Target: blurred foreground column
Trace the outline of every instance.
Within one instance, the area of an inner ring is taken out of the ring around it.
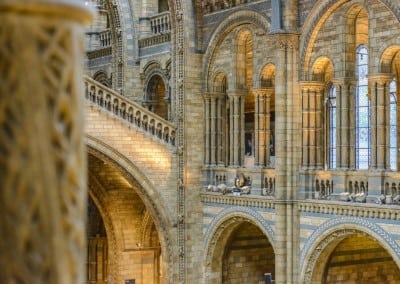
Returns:
[[[91,12],[85,8],[83,1],[73,0],[0,0],[0,207],[0,283],[85,283],[85,260],[86,252],[85,239],[86,195],[86,164],[84,143],[82,103],[83,28],[83,24],[91,20]]]

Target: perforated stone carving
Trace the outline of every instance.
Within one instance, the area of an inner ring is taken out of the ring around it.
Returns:
[[[83,50],[82,38],[83,32],[81,26],[65,18],[70,14],[72,19],[87,18],[89,14],[72,5],[57,5],[57,1],[52,1],[51,9],[43,3],[30,4],[23,13],[11,12],[21,8],[16,0],[12,5],[0,4],[2,24],[0,28],[0,38],[2,43],[0,47],[0,72],[1,76],[0,99],[0,205],[2,212],[0,219],[0,232],[9,232],[2,235],[0,242],[0,283],[78,283],[84,281],[85,240],[84,227],[84,220],[86,204],[85,181],[86,165],[84,155],[80,86],[81,82],[80,61]]]

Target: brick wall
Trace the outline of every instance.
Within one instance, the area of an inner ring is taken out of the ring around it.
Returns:
[[[400,283],[400,272],[392,258],[385,249],[380,246],[377,242],[363,235],[358,234],[345,239],[340,243],[332,254],[326,269],[326,283],[330,283],[334,284],[345,283],[349,284],[356,283],[366,283],[373,284],[384,283],[388,284]]]
[[[244,223],[232,233],[231,241],[227,244],[223,261],[223,283],[239,284],[248,283],[263,283],[264,273],[268,272],[272,273],[274,279],[274,273],[275,259],[272,247],[267,239],[259,229],[253,225],[248,223]]]

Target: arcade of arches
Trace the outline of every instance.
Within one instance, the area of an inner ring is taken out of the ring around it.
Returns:
[[[31,0],[0,1],[0,37],[5,44],[0,45],[0,218],[0,283],[179,284],[188,283],[213,284],[266,283],[285,284],[400,283],[400,102],[400,0],[197,0],[193,1],[171,0]]]

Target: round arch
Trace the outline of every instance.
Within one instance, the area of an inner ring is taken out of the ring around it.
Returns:
[[[233,231],[240,225],[247,222],[261,230],[261,231],[271,245],[273,251],[275,251],[274,244],[274,233],[271,226],[259,213],[248,208],[236,207],[232,207],[224,210],[217,215],[209,225],[204,237],[203,245],[205,254],[204,255],[204,268],[206,283],[214,283],[208,278],[212,275],[214,266],[218,264],[218,259],[222,258],[225,247]]]
[[[382,52],[380,67],[380,73],[394,73],[393,66],[392,64],[394,59],[400,58],[400,46],[396,45],[397,46],[392,46],[388,47],[383,51]],[[394,70],[396,71],[400,71],[400,70]]]
[[[260,68],[260,70],[256,73],[258,74],[257,79],[254,85],[258,88],[269,87],[274,87],[275,85],[276,67],[274,63],[268,62]]]
[[[333,64],[329,57],[325,56],[321,56],[317,58],[316,58],[313,63],[308,75],[309,78],[314,81],[318,81],[328,83],[332,81],[335,77],[334,74],[335,72]]]
[[[314,5],[303,25],[301,32],[302,35],[300,45],[300,66],[304,66],[304,70],[308,70],[310,62],[310,54],[309,50],[314,44],[317,35],[323,24],[332,13],[339,7],[348,2],[348,0],[328,0],[316,5]],[[398,2],[395,0],[380,0],[393,14],[400,22],[400,11],[398,8]]]
[[[376,240],[388,253],[393,259],[397,266],[400,267],[400,246],[392,239],[390,235],[379,226],[363,218],[357,217],[349,217],[345,216],[328,221],[319,226],[317,230],[313,232],[303,247],[300,254],[300,283],[311,283],[314,271],[317,270],[321,272],[318,266],[318,261],[322,255],[329,255],[340,242],[346,238],[357,233],[369,236],[371,238]]]
[[[88,193],[90,197],[93,201],[99,212],[103,221],[107,236],[108,246],[111,249],[107,250],[114,253],[111,254],[109,253],[108,263],[109,267],[110,275],[112,278],[117,277],[118,273],[118,259],[120,259],[119,254],[121,250],[118,246],[117,238],[114,226],[110,215],[108,212],[107,207],[105,203],[105,189],[89,174],[88,181]]]
[[[206,41],[204,46],[207,46],[204,57],[202,71],[203,69],[203,74],[207,74],[206,75],[203,80],[203,90],[210,90],[209,82],[210,82],[212,58],[214,54],[217,47],[229,33],[237,27],[246,24],[252,24],[260,28],[265,31],[268,31],[270,28],[270,21],[261,14],[255,11],[249,10],[241,10],[228,15],[213,32],[209,40]]]
[[[172,221],[168,216],[166,208],[164,208],[163,204],[155,204],[152,197],[159,195],[156,190],[144,174],[129,160],[110,146],[91,136],[87,135],[86,139],[87,151],[89,154],[101,160],[105,161],[120,172],[127,181],[131,184],[139,183],[140,186],[137,192],[148,211],[150,212],[153,217],[154,223],[159,233],[159,239],[161,246],[162,255],[164,255],[163,262],[163,270],[166,274],[169,280],[169,283],[173,283],[173,272],[168,268],[173,267],[172,260],[173,256],[171,240],[174,238],[171,235]],[[98,189],[102,187],[99,187],[95,190],[89,189],[92,198],[99,210],[103,218],[107,232],[107,234],[110,229],[111,235],[115,235],[113,227],[110,225],[111,219],[105,209],[105,204],[102,204],[101,197],[104,197],[105,191]],[[115,244],[111,243],[111,246],[118,249],[115,242]],[[115,240],[115,236],[111,241]]]

